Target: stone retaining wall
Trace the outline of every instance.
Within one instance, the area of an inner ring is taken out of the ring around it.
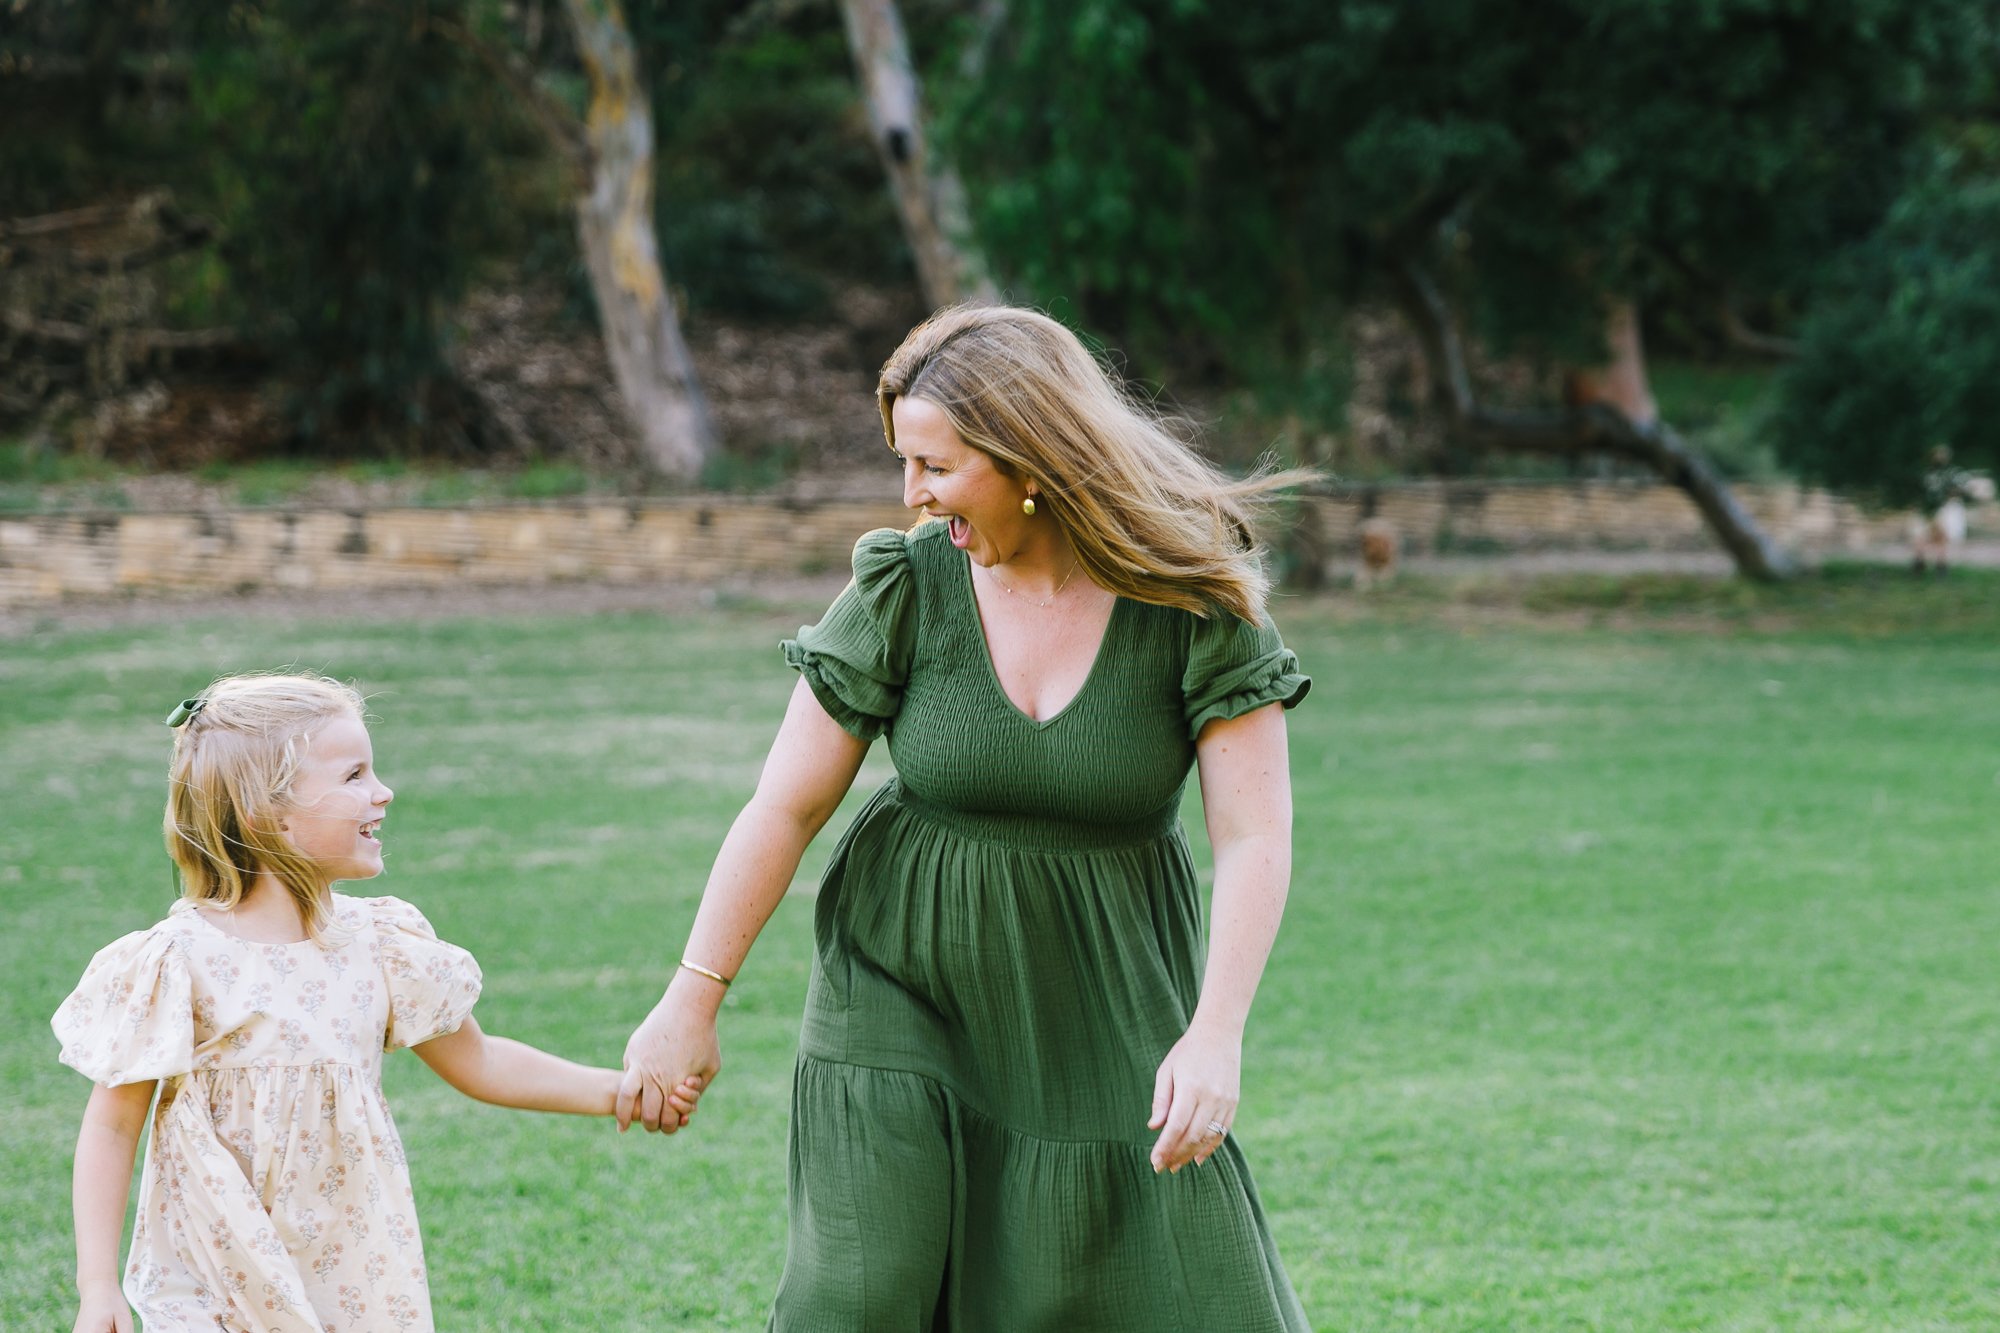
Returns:
[[[879,501],[711,497],[498,504],[462,509],[402,508],[363,510],[258,509],[168,513],[82,513],[0,516],[0,605],[18,606],[76,596],[179,594],[273,588],[379,588],[466,582],[501,584],[570,580],[708,582],[729,576],[819,573],[844,568],[855,538],[873,527],[907,525],[910,515],[892,497]],[[1713,545],[1690,501],[1670,487],[1614,482],[1543,484],[1453,482],[1345,488],[1308,498],[1320,530],[1317,543],[1333,562],[1351,558],[1356,525],[1374,513],[1394,521],[1411,552],[1470,553],[1569,548],[1711,549]],[[1826,492],[1769,486],[1739,488],[1738,496],[1779,542],[1809,552],[1857,550],[1903,540],[1907,516],[1871,516]]]
[[[590,579],[629,582],[672,579],[705,582],[741,574],[801,574],[844,568],[855,538],[872,527],[906,524],[907,512],[897,503],[832,502],[791,505],[754,499],[706,498],[340,511],[244,510],[195,513],[91,514],[0,517],[0,605],[17,605],[78,595],[184,593],[279,588],[384,588],[464,582],[498,584]]]
[[[1348,489],[1312,499],[1329,551],[1342,554],[1352,548],[1356,526],[1376,514],[1395,523],[1407,551],[1434,554],[1573,549],[1713,550],[1717,544],[1692,501],[1677,488],[1656,484],[1589,481],[1572,483],[1425,482]],[[1736,497],[1769,535],[1783,546],[1812,555],[1866,550],[1904,541],[1911,516],[1905,513],[1871,513],[1830,492],[1790,484],[1735,487]]]

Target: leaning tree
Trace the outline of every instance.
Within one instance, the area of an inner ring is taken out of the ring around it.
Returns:
[[[1393,299],[1423,350],[1430,396],[1460,442],[1488,450],[1621,457],[1686,490],[1746,576],[1777,579],[1790,567],[1710,465],[1648,407],[1633,310],[1655,301],[1704,314],[1720,338],[1777,346],[1750,326],[1752,313],[1796,307],[1824,263],[1873,227],[1897,195],[1942,104],[1964,94],[1993,35],[1981,0],[1852,0],[1782,7],[1759,0],[1437,0],[1418,6],[1367,0],[1273,0],[1229,7],[1195,0],[1010,0],[1005,25],[950,119],[988,250],[1036,291],[1069,295],[1092,323],[1198,331],[1219,353],[1302,364],[1312,345],[1356,300]],[[1540,400],[1482,378],[1480,348],[1574,369],[1612,362],[1612,374],[1568,377],[1575,392]]]
[[[902,18],[894,0],[841,0],[842,14],[874,143],[892,192],[926,302],[935,307],[969,299],[991,301],[998,297],[969,231],[962,185],[952,165],[938,158],[927,128],[920,87]]]
[[[718,434],[703,395],[662,261],[655,223],[655,129],[652,101],[636,42],[619,0],[564,0],[562,7],[586,89],[586,105],[580,116],[519,48],[510,7],[483,0],[462,16],[432,14],[421,25],[470,51],[540,126],[570,175],[575,197],[576,235],[595,302],[606,352],[628,416],[641,441],[642,460],[656,472],[684,480],[693,478],[718,449]]]

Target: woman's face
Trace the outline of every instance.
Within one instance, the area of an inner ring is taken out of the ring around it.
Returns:
[[[1021,502],[1030,492],[1024,480],[1002,475],[991,456],[963,442],[942,409],[922,399],[901,396],[892,404],[896,454],[903,466],[904,504],[949,524],[950,540],[978,564],[989,567],[1012,560],[1038,520],[1022,513]]]

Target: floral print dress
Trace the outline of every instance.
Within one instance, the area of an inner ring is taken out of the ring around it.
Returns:
[[[160,1080],[123,1288],[149,1332],[318,1333],[328,1330],[432,1330],[433,1324],[411,1183],[401,1144],[380,1088],[382,1053],[456,1031],[479,997],[481,971],[468,952],[438,939],[418,909],[392,897],[359,899],[336,895],[323,941],[265,945],[232,937],[181,899],[164,921],[101,949],[53,1019],[63,1061],[103,1085]]]

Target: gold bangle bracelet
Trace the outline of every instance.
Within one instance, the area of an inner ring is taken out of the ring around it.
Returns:
[[[684,958],[679,962],[681,967],[713,980],[719,983],[726,988],[731,984],[732,979],[724,976],[717,972]]]

